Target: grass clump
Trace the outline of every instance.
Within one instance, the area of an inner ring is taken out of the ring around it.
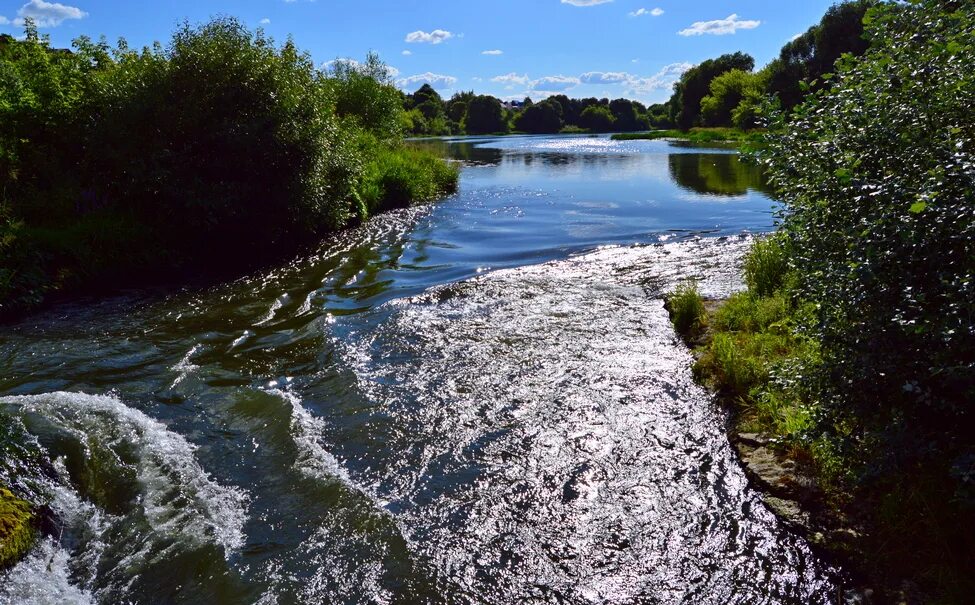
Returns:
[[[673,129],[633,133],[621,133],[612,135],[612,140],[624,141],[637,140],[678,139],[700,144],[725,142],[744,143],[762,143],[765,133],[759,130],[747,131],[734,128],[716,127],[698,127],[685,131]]]
[[[0,569],[7,567],[23,557],[33,544],[36,534],[33,524],[34,517],[29,503],[19,499],[14,494],[0,485]]]
[[[665,296],[665,305],[676,331],[684,337],[691,337],[698,333],[704,326],[706,321],[706,311],[703,299],[700,294],[695,282],[688,282],[678,286],[675,290]]]
[[[744,264],[744,276],[750,291],[759,296],[765,297],[770,296],[782,287],[789,268],[788,263],[788,242],[782,232],[762,239],[756,240],[750,251],[746,256]]]

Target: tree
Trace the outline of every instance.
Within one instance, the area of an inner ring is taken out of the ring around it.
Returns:
[[[335,98],[336,113],[340,116],[355,119],[361,126],[383,137],[393,137],[398,135],[402,109],[401,94],[393,84],[392,77],[386,64],[374,53],[369,53],[364,64],[341,59],[333,62],[328,72],[331,91]]]
[[[710,94],[701,100],[701,118],[703,126],[722,127],[734,126],[743,127],[753,126],[749,122],[753,120],[754,106],[763,95],[764,83],[760,75],[735,69],[724,73],[713,79],[709,88]]]
[[[515,130],[535,134],[558,133],[562,126],[562,120],[560,116],[560,108],[556,103],[546,100],[523,109],[514,119]]]
[[[640,126],[636,104],[629,100],[620,98],[611,101],[608,109],[612,112],[615,128],[620,131],[628,132],[638,130]]]
[[[877,0],[848,0],[829,9],[819,23],[783,47],[778,58],[769,64],[769,92],[778,96],[783,106],[789,110],[800,102],[806,94],[802,83],[817,80],[824,74],[832,72],[835,63],[843,54],[862,55],[868,47],[868,42],[864,38],[863,18],[869,9],[877,4]]]
[[[609,132],[613,130],[615,122],[613,115],[609,108],[603,105],[591,105],[584,110],[580,117],[580,126],[594,132]]]
[[[699,120],[702,100],[709,92],[711,81],[718,76],[733,69],[737,69],[747,72],[753,71],[754,65],[754,59],[750,56],[740,52],[723,55],[715,59],[707,60],[684,73],[679,81],[675,84],[674,93],[671,100],[672,112],[672,118],[678,127],[685,130],[699,124]]]
[[[484,134],[502,132],[506,129],[501,102],[495,97],[483,95],[472,98],[468,106],[467,115],[465,123],[465,131],[469,134]]]

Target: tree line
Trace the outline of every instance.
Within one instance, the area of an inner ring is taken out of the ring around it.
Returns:
[[[864,34],[863,17],[878,0],[849,0],[829,8],[820,22],[784,46],[777,58],[756,72],[752,56],[738,52],[707,60],[685,72],[675,86],[668,102],[649,105],[626,99],[591,98],[575,99],[562,95],[551,96],[537,103],[528,97],[517,107],[508,107],[497,97],[476,94],[472,91],[456,93],[446,100],[428,83],[411,94],[402,94],[404,131],[416,135],[500,134],[514,132],[537,134],[584,132],[639,132],[655,129],[689,129],[695,127],[734,127],[745,130],[762,126],[762,106],[770,97],[789,111],[826,83],[836,61],[845,54],[861,56],[869,46]]]

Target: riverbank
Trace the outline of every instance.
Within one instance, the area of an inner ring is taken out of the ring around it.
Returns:
[[[696,144],[721,143],[732,143],[757,145],[762,143],[766,133],[762,130],[753,130],[745,131],[734,128],[710,127],[696,127],[686,131],[672,129],[633,133],[620,133],[612,135],[612,139],[620,141],[637,140],[649,140],[668,139],[686,141]]]
[[[930,486],[931,492],[884,491],[884,487],[855,480],[841,449],[816,434],[822,413],[816,392],[821,356],[820,346],[802,328],[810,322],[811,308],[792,292],[795,277],[789,274],[789,249],[781,233],[756,241],[744,258],[742,272],[748,289],[723,299],[704,299],[691,281],[668,292],[665,303],[675,328],[694,355],[693,373],[697,381],[711,390],[730,413],[728,436],[751,482],[771,511],[804,536],[825,558],[838,564],[851,575],[850,593],[869,603],[899,603],[958,602],[953,595],[963,594],[968,582],[964,574],[964,561],[947,561],[935,555],[942,543],[938,529],[950,516],[933,503],[940,487]],[[926,511],[931,516],[920,525],[908,528],[900,514],[918,520]],[[930,592],[931,578],[940,575],[939,592]],[[923,476],[909,478],[917,487]],[[927,553],[919,561],[918,552]],[[890,499],[904,500],[895,505]]]
[[[387,68],[374,54],[352,67],[319,69],[289,42],[281,46],[233,18],[219,18],[199,26],[182,25],[167,46],[136,52],[121,41],[116,49],[76,39],[73,50],[57,49],[28,21],[23,41],[4,36],[0,49],[7,102],[0,107],[0,149],[0,318],[35,309],[47,301],[86,294],[104,294],[121,288],[182,281],[212,274],[230,275],[285,258],[329,235],[384,211],[444,196],[457,190],[458,170],[440,158],[402,143],[400,98]]]

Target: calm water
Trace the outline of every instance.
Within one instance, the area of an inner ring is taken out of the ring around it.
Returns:
[[[660,293],[687,276],[698,277],[705,293],[719,297],[740,288],[736,267],[752,233],[770,228],[773,208],[754,169],[729,152],[674,146],[665,142],[612,142],[605,138],[514,137],[428,142],[465,163],[459,195],[425,207],[389,214],[327,242],[314,254],[228,284],[164,297],[148,292],[59,307],[0,331],[0,478],[47,507],[46,536],[26,560],[0,576],[0,603],[581,603],[829,603],[835,573],[816,559],[803,541],[778,523],[748,486],[723,433],[724,414],[690,377],[690,355],[675,338],[661,304]]]

